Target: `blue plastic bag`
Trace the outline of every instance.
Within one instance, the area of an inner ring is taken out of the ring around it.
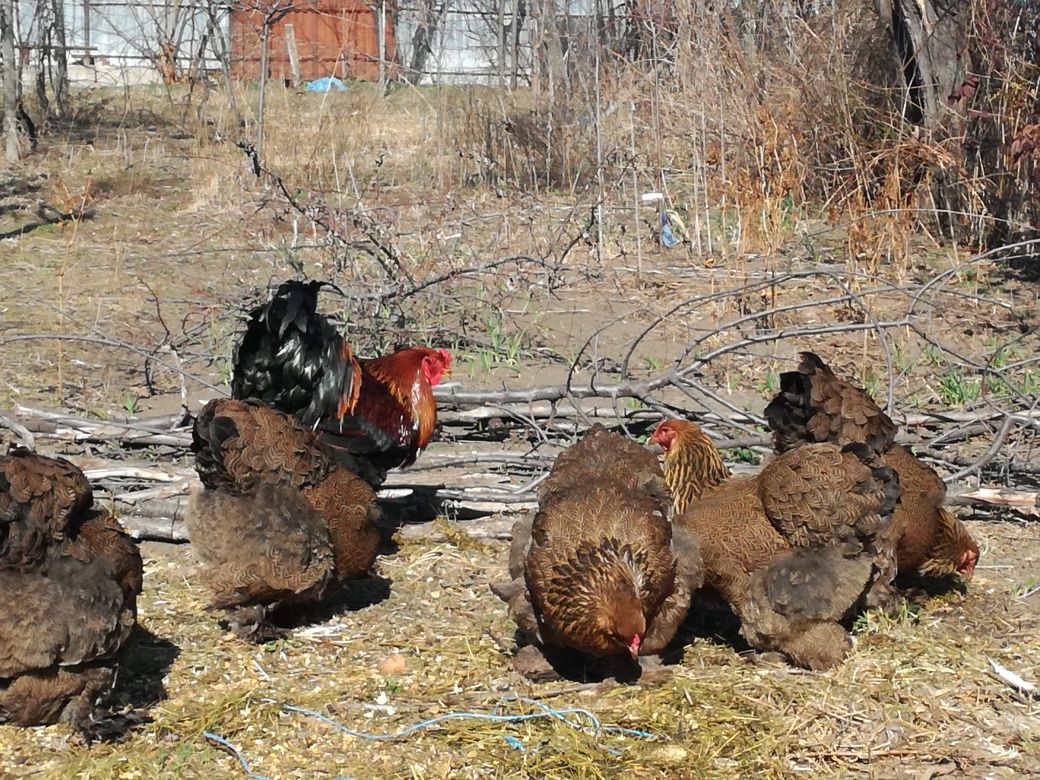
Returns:
[[[348,88],[344,82],[334,76],[329,76],[305,83],[305,89],[309,91],[321,92],[336,91],[347,91]]]

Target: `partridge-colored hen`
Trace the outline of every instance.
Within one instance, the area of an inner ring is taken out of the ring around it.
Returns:
[[[886,602],[892,597],[889,586],[894,573],[894,542],[887,530],[899,487],[892,471],[880,465],[870,448],[821,445],[779,457],[755,476],[731,478],[713,441],[694,423],[674,420],[661,423],[651,438],[666,451],[664,474],[675,502],[676,524],[696,535],[704,560],[705,583],[723,595],[741,622],[742,635],[755,649],[781,652],[794,663],[811,669],[828,669],[841,661],[852,645],[843,624],[855,611],[876,601]]]
[[[32,726],[62,721],[88,735],[95,709],[114,684],[118,663],[136,622],[136,600],[141,591],[143,568],[137,546],[108,511],[93,509],[93,493],[84,473],[66,459],[40,456],[22,449],[0,458],[0,593],[5,594],[0,600],[0,721]]]
[[[533,518],[522,520],[514,527],[509,566],[510,581],[492,587],[510,606],[510,613],[521,629],[534,636],[542,645],[595,657],[650,655],[661,652],[672,640],[688,609],[690,596],[702,583],[700,556],[695,539],[678,529],[673,535],[668,494],[657,459],[639,445],[596,424],[581,441],[560,454],[539,492],[539,509]]]
[[[947,488],[937,473],[918,459],[906,448],[894,442],[897,426],[864,391],[840,378],[815,354],[803,351],[797,371],[781,373],[781,390],[766,408],[765,415],[774,434],[774,446],[779,454],[808,443],[831,442],[841,445],[858,442],[866,443],[880,453],[882,461],[899,475],[900,493],[893,520],[894,533],[898,539],[897,550],[899,574],[914,573],[937,578],[955,575],[965,581],[971,579],[979,559],[979,549],[964,524],[942,507]]]
[[[332,584],[363,576],[373,565],[380,537],[375,523],[379,516],[374,491],[324,450],[314,433],[303,428],[297,421],[256,401],[213,400],[200,412],[193,429],[193,448],[203,489],[192,494],[186,519],[193,546],[204,565],[204,577],[214,595],[212,607],[229,611],[234,631],[257,642],[282,633],[268,619],[270,611],[282,611],[321,600]]]

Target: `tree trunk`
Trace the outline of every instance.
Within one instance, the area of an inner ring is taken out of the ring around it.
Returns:
[[[566,66],[561,27],[561,21],[557,14],[556,4],[554,0],[544,0],[541,4],[541,33],[540,40],[542,61],[540,71],[547,84],[548,92],[550,101],[554,100],[556,89],[564,85]]]
[[[270,32],[272,22],[270,17],[265,19],[261,34],[261,47],[260,68],[258,92],[258,102],[256,120],[256,149],[260,159],[264,159],[263,147],[264,141],[264,129],[266,90],[268,79]]]
[[[219,61],[232,113],[237,119],[240,124],[244,124],[245,118],[239,110],[233,81],[230,69],[230,55],[228,43],[225,39],[220,23],[220,8],[215,3],[211,2],[206,5],[209,33],[215,55]]]
[[[0,56],[3,60],[4,126],[6,142],[6,158],[9,163],[15,163],[20,159],[17,121],[18,97],[18,70],[15,54],[14,27],[14,0],[1,0],[0,5]]]
[[[930,129],[935,129],[948,123],[955,115],[947,109],[947,99],[964,78],[970,64],[965,56],[958,56],[965,48],[966,36],[963,29],[970,9],[960,0],[875,0],[877,12],[889,30],[897,63],[903,76],[905,93],[904,116],[909,122]]]
[[[36,69],[34,76],[37,103],[43,124],[47,122],[51,111],[49,98],[47,92],[47,81],[49,66],[52,30],[51,5],[45,2],[38,2],[35,8],[34,16],[30,29],[35,30],[35,42],[36,46],[34,58]]]
[[[448,0],[443,0],[438,6],[438,0],[424,0],[421,7],[420,16],[412,41],[412,51],[407,80],[413,84],[418,84],[425,72],[429,56],[432,52],[433,41],[437,33],[442,19],[448,8]]]
[[[55,68],[52,85],[59,118],[67,115],[69,108],[68,104],[69,82],[68,77],[67,44],[63,0],[53,0],[53,52]]]
[[[902,114],[906,122],[923,129],[925,143],[963,135],[965,117],[951,97],[972,68],[967,51],[967,29],[971,9],[965,0],[875,0],[876,10],[889,31],[897,66],[902,76],[903,88]],[[904,188],[906,194],[917,188],[928,170],[931,174],[929,183],[938,229],[942,235],[953,239],[957,232],[957,215],[965,210],[964,193],[954,173],[922,163],[907,179]]]

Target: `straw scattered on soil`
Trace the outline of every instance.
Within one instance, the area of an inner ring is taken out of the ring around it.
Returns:
[[[384,777],[611,777],[622,773],[636,777],[837,775],[914,776],[927,767],[967,777],[1008,777],[1040,772],[1040,702],[1028,700],[989,673],[988,657],[1035,681],[1040,598],[1017,599],[1013,592],[1037,566],[1037,553],[1022,553],[1034,530],[1015,524],[971,523],[984,551],[984,564],[968,592],[925,597],[898,620],[872,618],[860,626],[857,649],[840,669],[812,675],[741,657],[725,642],[702,636],[686,648],[683,660],[655,685],[581,687],[564,682],[529,685],[515,674],[495,638],[509,638],[512,626],[486,584],[502,564],[506,544],[409,544],[379,559],[379,576],[356,584],[332,608],[329,620],[257,649],[227,637],[204,607],[205,594],[195,580],[190,548],[145,544],[148,586],[141,607],[141,634],[133,646],[116,697],[126,708],[147,703],[161,684],[167,697],[151,704],[151,720],[133,727],[122,741],[84,746],[61,727],[29,729],[0,728],[0,774],[10,776],[158,778],[241,773],[236,760],[203,739],[206,730],[235,743],[257,774],[279,778],[325,776]],[[539,708],[515,700],[529,697],[557,710],[575,707],[590,710],[603,723],[652,733],[650,737],[580,730],[549,718],[510,724],[472,720],[448,720],[394,742],[349,737],[319,720],[282,710],[283,704],[316,710],[357,731],[384,735],[447,712],[530,714]]]

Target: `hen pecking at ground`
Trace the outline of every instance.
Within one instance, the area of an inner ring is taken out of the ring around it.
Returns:
[[[538,513],[514,525],[507,582],[493,584],[492,589],[509,604],[509,611],[521,632],[546,650],[593,658],[630,659],[660,653],[672,640],[688,609],[690,597],[702,582],[700,556],[694,539],[679,528],[673,533],[667,489],[657,459],[636,443],[596,424],[581,441],[560,453],[546,481],[540,486]]]

